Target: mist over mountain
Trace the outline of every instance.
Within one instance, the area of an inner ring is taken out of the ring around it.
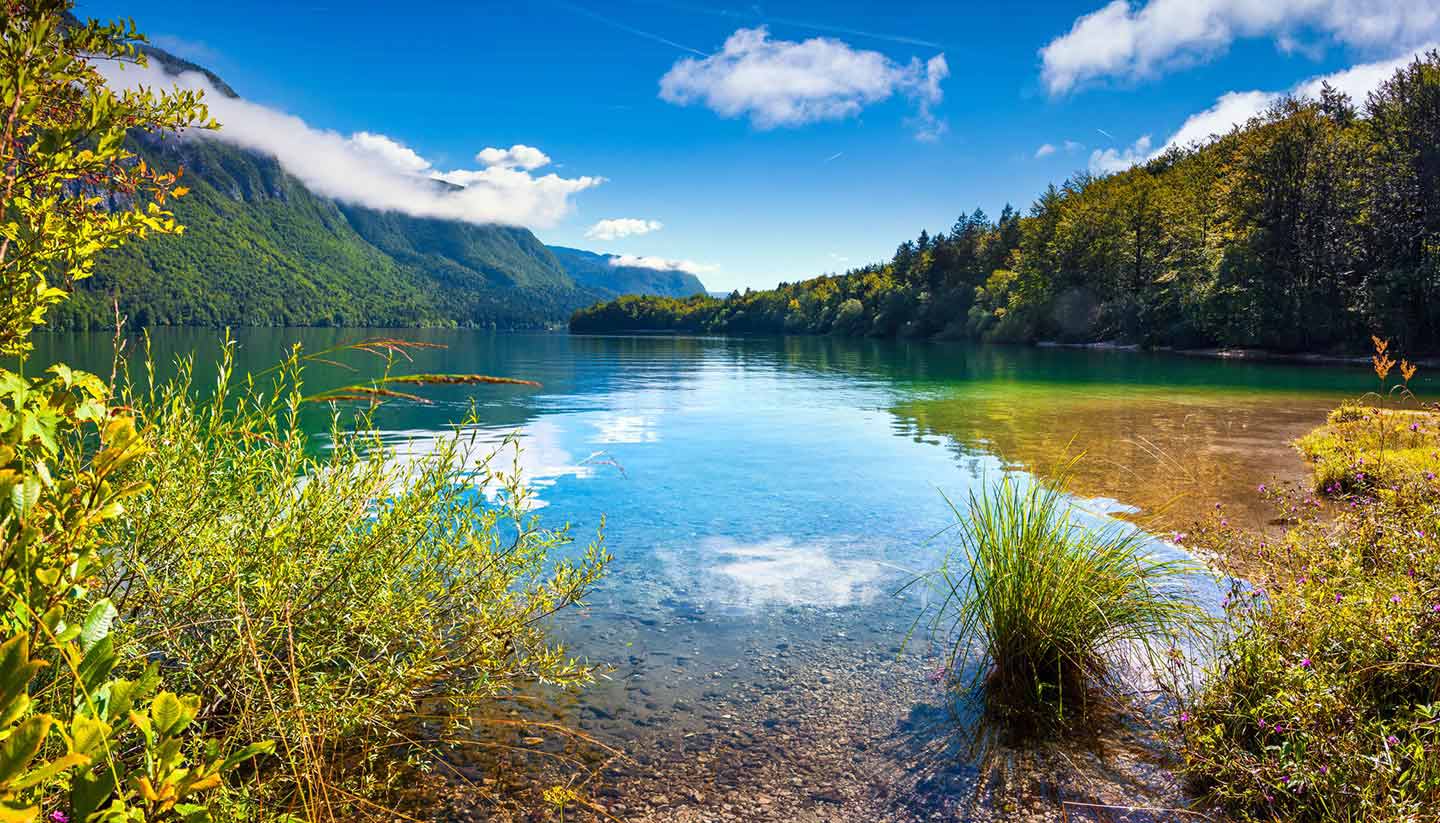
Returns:
[[[627,293],[685,296],[704,289],[694,274],[615,264],[619,258],[573,249],[549,249],[526,227],[476,221],[506,192],[493,181],[513,181],[519,172],[505,160],[478,172],[451,172],[440,178],[415,177],[415,185],[442,204],[447,196],[466,197],[467,182],[491,188],[458,205],[380,208],[317,192],[287,155],[287,164],[253,144],[257,141],[224,133],[219,134],[133,135],[136,152],[148,163],[167,170],[183,167],[189,194],[168,204],[187,231],[180,237],[159,237],[103,255],[91,278],[76,283],[76,297],[53,317],[52,329],[111,328],[114,299],[133,325],[276,326],[291,325],[545,327],[563,320],[576,308]],[[215,73],[148,45],[151,72],[202,75],[213,110],[241,104],[242,98]],[[465,219],[407,213],[426,210],[442,214],[454,211]]]

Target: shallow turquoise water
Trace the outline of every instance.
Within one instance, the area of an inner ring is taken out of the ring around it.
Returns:
[[[481,433],[495,441],[517,432],[525,468],[549,523],[569,522],[582,540],[607,517],[606,544],[616,559],[607,580],[584,611],[565,616],[559,627],[578,653],[613,667],[610,678],[584,698],[579,719],[601,739],[660,757],[684,750],[685,735],[723,726],[737,694],[838,669],[860,678],[882,658],[894,661],[919,608],[919,588],[899,599],[893,593],[915,574],[932,568],[945,549],[944,529],[954,520],[945,496],[962,505],[968,490],[1031,454],[996,454],[1035,445],[1014,442],[1016,427],[1040,444],[1064,443],[1072,428],[1097,430],[1124,440],[1165,430],[1168,418],[1271,419],[1279,408],[1298,426],[1336,400],[1372,387],[1366,369],[1234,363],[1149,354],[804,338],[760,339],[620,337],[409,331],[397,336],[446,344],[446,350],[418,352],[412,371],[476,372],[538,380],[543,386],[427,389],[434,405],[394,402],[379,412],[378,425],[396,442],[424,443],[478,402]],[[311,351],[367,335],[355,330],[251,330],[238,334],[240,368],[268,367],[295,340]],[[42,336],[34,363],[57,359],[109,373],[108,336]],[[215,332],[180,330],[154,334],[157,361],[196,351],[202,376],[218,348]],[[1213,425],[1172,441],[1208,455],[1238,433]],[[357,375],[317,366],[307,380],[317,390]],[[924,641],[907,646],[917,678],[926,666]],[[319,431],[327,414],[317,407],[310,418]],[[351,357],[365,375],[376,364]]]

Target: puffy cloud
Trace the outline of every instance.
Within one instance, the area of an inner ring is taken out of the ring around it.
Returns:
[[[1325,83],[1348,95],[1358,104],[1362,104],[1369,93],[1390,77],[1399,69],[1431,49],[1440,47],[1440,43],[1430,43],[1396,58],[1357,65],[1341,71],[1304,80],[1285,92],[1250,91],[1228,92],[1220,96],[1210,108],[1190,116],[1159,150],[1206,141],[1223,134],[1262,112],[1288,94],[1317,99]]]
[[[1036,151],[1034,155],[1035,159],[1040,159],[1054,154],[1057,150],[1055,146],[1049,143],[1044,143]]]
[[[1277,93],[1254,91],[1224,93],[1211,108],[1190,116],[1166,142],[1165,147],[1175,145],[1184,146],[1196,142],[1206,142],[1214,136],[1228,132],[1235,125],[1244,122],[1263,111],[1282,95]]]
[[[1094,174],[1107,174],[1122,171],[1148,159],[1151,149],[1151,135],[1144,135],[1133,144],[1123,149],[1110,148],[1093,150],[1089,160],[1089,170]]]
[[[946,126],[931,111],[943,98],[941,83],[949,74],[943,53],[923,63],[917,58],[900,65],[880,52],[855,49],[836,39],[820,37],[798,42],[772,39],[764,26],[734,31],[719,52],[702,58],[684,58],[675,63],[660,80],[660,98],[678,105],[700,103],[726,118],[748,117],[755,128],[770,129],[852,117],[867,106],[900,94],[912,100],[918,109],[910,122],[920,139],[934,139],[944,132]]]
[[[1172,68],[1209,59],[1242,37],[1271,37],[1283,51],[1300,48],[1295,33],[1300,30],[1312,31],[1347,45],[1365,48],[1406,48],[1440,35],[1440,4],[1418,0],[1147,0],[1133,6],[1127,0],[1116,0],[1077,19],[1069,31],[1040,49],[1043,81],[1051,94],[1062,94],[1087,81],[1111,78],[1138,80]]]
[[[1325,84],[1344,93],[1358,104],[1362,104],[1370,92],[1377,88],[1400,68],[1433,49],[1440,48],[1440,43],[1429,43],[1396,58],[1357,65],[1341,71],[1309,78],[1284,91],[1232,91],[1221,95],[1211,107],[1190,116],[1159,148],[1151,151],[1148,135],[1125,150],[1110,149],[1093,151],[1090,160],[1090,171],[1099,174],[1120,171],[1155,157],[1171,148],[1205,143],[1260,114],[1287,96],[1318,98]]]
[[[484,169],[439,170],[408,146],[385,135],[367,132],[348,135],[313,127],[300,118],[245,100],[220,94],[201,73],[167,74],[155,61],[145,68],[105,61],[99,65],[114,88],[179,87],[203,90],[210,114],[223,125],[219,132],[188,131],[182,139],[214,139],[275,157],[282,167],[314,192],[349,203],[421,217],[449,219],[479,224],[496,223],[540,228],[552,226],[571,212],[573,195],[605,182],[598,176],[563,178],[553,173],[538,175],[530,173],[550,161],[539,149],[521,145],[505,149],[486,148],[477,155]],[[463,189],[438,185],[436,180],[444,180]]]
[[[483,165],[488,167],[517,168],[527,170],[533,170],[551,164],[551,159],[539,149],[521,144],[515,144],[508,149],[490,148],[483,149],[475,155],[475,160]]]
[[[635,235],[642,235],[661,230],[664,226],[660,221],[630,218],[601,219],[585,232],[585,237],[609,241]]]
[[[418,173],[428,171],[431,167],[430,162],[408,147],[386,136],[363,131],[352,135],[349,139],[350,144],[360,151],[369,153],[379,160],[402,172]]]
[[[689,260],[674,260],[656,257],[628,255],[611,255],[609,261],[610,265],[616,267],[634,267],[647,268],[662,271],[679,271],[697,275],[718,271],[719,267],[715,265],[700,264]]]

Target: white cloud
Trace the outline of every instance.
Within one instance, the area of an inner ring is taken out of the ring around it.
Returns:
[[[1134,144],[1123,149],[1110,148],[1093,150],[1089,160],[1089,170],[1094,174],[1108,174],[1122,171],[1148,159],[1151,149],[1151,135],[1143,135]]]
[[[1221,96],[1210,108],[1190,116],[1160,149],[1206,142],[1215,136],[1227,133],[1234,127],[1261,113],[1288,94],[1317,99],[1325,83],[1350,96],[1356,104],[1362,104],[1369,93],[1390,77],[1400,68],[1431,49],[1440,47],[1440,43],[1430,43],[1396,58],[1357,65],[1341,71],[1304,80],[1285,92],[1249,91],[1229,92]]]
[[[419,173],[427,171],[431,168],[430,162],[408,147],[386,136],[362,131],[351,136],[348,141],[354,148],[374,156],[374,158],[402,172]]]
[[[703,264],[688,260],[674,260],[656,257],[628,255],[611,255],[609,261],[610,265],[616,267],[635,267],[646,268],[663,271],[678,271],[694,274],[711,273],[719,270],[719,266]]]
[[[521,144],[516,144],[508,149],[488,148],[483,149],[475,155],[475,160],[486,167],[517,168],[527,170],[532,170],[551,164],[551,159],[539,149]]]
[[[1133,80],[1155,75],[1175,67],[1202,62],[1224,51],[1236,38],[1271,37],[1283,51],[1299,48],[1296,32],[1309,31],[1352,47],[1393,49],[1411,47],[1440,35],[1440,5],[1430,0],[1149,0],[1133,5],[1127,0],[1114,0],[1102,8],[1077,18],[1070,31],[1041,48],[1043,82],[1051,94],[1063,94],[1088,81],[1110,78]]]
[[[923,63],[916,57],[903,66],[879,52],[855,49],[836,39],[820,37],[798,42],[772,39],[764,26],[734,31],[719,52],[703,58],[685,58],[676,62],[660,80],[660,98],[682,106],[699,102],[725,118],[748,117],[755,128],[770,129],[852,117],[866,107],[899,93],[913,101],[918,110],[911,123],[919,139],[936,139],[947,126],[933,115],[932,108],[943,100],[941,83],[949,74],[943,53]]]
[[[1057,150],[1055,146],[1049,143],[1044,143],[1036,151],[1034,155],[1035,159],[1040,159],[1054,154]]]
[[[1066,152],[1072,152],[1084,150],[1085,146],[1084,144],[1073,140],[1064,140],[1063,147]]]
[[[659,221],[630,218],[601,219],[585,232],[585,237],[608,241],[635,235],[642,235],[661,230],[664,224]]]
[[[1166,142],[1165,147],[1173,145],[1185,146],[1195,142],[1206,142],[1214,136],[1228,132],[1235,125],[1244,122],[1261,112],[1282,96],[1278,93],[1255,91],[1228,92],[1220,97],[1212,107],[1189,117]]]
[[[364,132],[348,135],[312,127],[298,117],[215,91],[203,74],[189,72],[173,77],[153,62],[147,68],[105,61],[98,65],[114,88],[134,88],[141,85],[162,88],[177,86],[203,90],[210,114],[223,125],[219,132],[188,131],[183,139],[215,139],[275,157],[284,169],[314,192],[349,203],[421,217],[457,220],[479,224],[505,224],[540,228],[552,226],[572,211],[572,196],[605,181],[599,176],[563,178],[555,174],[536,175],[529,173],[550,161],[541,151],[520,144],[509,149],[484,148],[477,157],[486,167],[479,169],[439,170],[412,149],[386,135]],[[436,184],[437,178],[465,188],[456,190]]]

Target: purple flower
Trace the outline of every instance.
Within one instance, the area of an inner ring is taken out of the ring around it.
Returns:
[[[1262,483],[1257,488],[1257,492],[1264,493],[1266,490],[1266,485]]]
[[[1386,739],[1387,744],[1391,746],[1398,745],[1400,741],[1397,737],[1393,735],[1389,735]]]
[[[62,811],[57,810],[52,812],[48,815],[48,819],[54,823],[69,823],[69,817]]]
[[[1342,600],[1342,595],[1336,592],[1335,597],[1335,603],[1339,604]]]
[[[1300,667],[1306,669],[1311,668],[1312,664],[1310,658],[1306,657],[1300,661]]]
[[[1181,712],[1179,719],[1181,723],[1185,723],[1189,722],[1190,718],[1187,712]]]
[[[1432,608],[1432,611],[1439,613],[1440,613],[1440,603],[1436,603]]]
[[[1323,774],[1328,774],[1328,767],[1325,765],[1321,765],[1318,770]]]
[[[1410,431],[1414,432],[1418,431],[1418,424],[1416,423],[1412,423],[1410,427]]]
[[[1222,518],[1219,524],[1223,527],[1228,527],[1228,519],[1224,518]]]
[[[1390,600],[1393,603],[1399,603],[1403,601],[1400,595],[1396,594],[1391,597]]]

